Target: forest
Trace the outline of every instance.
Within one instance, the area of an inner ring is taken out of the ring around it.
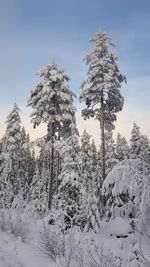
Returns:
[[[116,48],[111,38],[104,32],[97,32],[90,40],[92,46],[91,50],[84,59],[88,69],[86,78],[81,84],[79,102],[83,104],[82,117],[86,120],[97,120],[100,125],[99,129],[100,141],[98,147],[90,134],[85,129],[80,137],[76,122],[76,108],[74,104],[75,93],[71,91],[68,84],[70,77],[55,63],[49,64],[38,71],[39,81],[31,91],[27,104],[32,110],[30,118],[34,129],[38,132],[38,126],[44,123],[47,127],[47,135],[32,141],[21,122],[19,106],[16,102],[6,120],[6,131],[0,142],[0,233],[2,240],[0,238],[0,266],[27,267],[43,266],[72,267],[135,267],[150,266],[150,145],[148,137],[144,134],[138,125],[134,122],[129,142],[119,132],[115,140],[113,135],[117,113],[122,111],[124,104],[124,98],[121,92],[122,83],[127,83],[127,77],[121,73],[118,63],[118,58],[115,52]],[[43,259],[40,255],[46,255]]]

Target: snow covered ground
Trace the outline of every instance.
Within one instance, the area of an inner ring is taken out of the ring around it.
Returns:
[[[116,238],[115,233],[112,237],[110,234],[110,228],[113,233],[117,232],[116,225],[117,225],[119,229],[119,234],[121,227],[118,226],[119,219],[115,226],[114,222],[110,224],[102,222],[101,227],[101,231],[99,235],[91,233],[81,233],[74,231],[65,239],[64,252],[64,257],[59,255],[55,263],[50,257],[49,257],[43,253],[39,249],[42,245],[40,241],[41,233],[44,229],[43,223],[44,221],[39,219],[35,221],[28,224],[28,229],[26,237],[23,241],[21,237],[16,237],[9,231],[5,232],[0,230],[0,267],[85,267],[100,266],[115,267],[120,266],[127,267],[130,256],[132,249],[132,243],[136,243],[139,238],[138,234],[128,234],[128,238]],[[142,249],[144,253],[145,257],[150,257],[150,251],[148,243],[141,239]],[[47,224],[46,229],[53,233],[57,233],[56,228]],[[127,225],[123,221],[125,229],[127,234]],[[54,248],[56,248],[56,244],[54,244]],[[95,261],[95,265],[91,264]],[[123,233],[125,232],[123,228]],[[67,248],[67,253],[66,250],[66,246]]]

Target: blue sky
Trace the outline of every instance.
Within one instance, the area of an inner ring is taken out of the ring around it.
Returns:
[[[150,69],[150,15],[149,17],[150,4],[150,0],[128,0],[124,1],[118,0],[41,0],[0,0],[0,83],[0,122],[5,121],[5,111],[11,107],[15,101],[23,108],[27,120],[29,111],[24,108],[31,89],[36,83],[38,78],[35,74],[37,70],[54,60],[59,66],[64,68],[71,78],[70,88],[79,95],[81,82],[86,76],[86,68],[82,59],[90,50],[93,46],[88,41],[92,34],[99,30],[105,31],[111,37],[116,45],[116,51],[119,57],[118,63],[122,72],[126,74],[128,82],[122,89],[122,93],[125,98],[125,106],[120,121],[117,122],[117,130],[122,129],[122,133],[126,135],[135,119],[147,135],[150,135],[147,118],[150,113],[150,88],[149,90],[150,79],[149,75]]]

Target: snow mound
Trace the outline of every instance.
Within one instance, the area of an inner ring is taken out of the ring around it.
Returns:
[[[116,218],[110,221],[109,226],[109,233],[110,235],[114,235],[118,237],[124,237],[128,236],[129,233],[133,231],[132,230],[129,222],[127,219],[124,219],[120,217],[116,217]]]

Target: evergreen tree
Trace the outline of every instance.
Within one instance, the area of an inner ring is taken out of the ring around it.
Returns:
[[[4,139],[0,140],[0,175],[1,175],[3,167],[3,156],[2,149],[3,145],[2,144],[3,140]]]
[[[117,57],[109,48],[113,46],[111,39],[103,32],[99,32],[94,35],[90,41],[95,42],[95,47],[90,54],[87,55],[85,59],[87,65],[89,65],[89,69],[87,74],[88,78],[82,83],[82,87],[83,91],[80,96],[80,100],[85,102],[87,107],[82,110],[82,114],[85,119],[90,117],[94,117],[99,120],[100,124],[101,132],[101,136],[102,166],[102,173],[103,181],[105,178],[105,145],[104,130],[110,130],[114,128],[113,122],[117,119],[115,113],[122,110],[123,104],[123,98],[119,90],[122,82],[126,80],[124,75],[120,73],[117,63]]]
[[[143,135],[142,136],[141,144],[142,150],[140,156],[140,157],[144,162],[146,166],[147,175],[150,174],[150,144],[148,139],[147,136]]]
[[[60,183],[58,189],[58,193],[56,197],[57,206],[63,217],[64,225],[65,223],[65,228],[71,227],[75,225],[79,225],[80,227],[81,219],[81,212],[80,206],[81,208],[80,198],[82,189],[81,178],[81,168],[79,158],[79,152],[80,150],[78,138],[76,134],[73,134],[64,141],[60,150],[61,155],[63,155],[63,159],[62,168],[61,172],[58,178]]]
[[[135,123],[134,122],[133,128],[131,132],[130,147],[130,158],[136,159],[140,159],[141,161],[142,164],[143,162],[146,172],[147,172],[147,176],[150,172],[150,146],[149,141],[147,137],[147,136],[141,134],[140,129],[140,127]]]
[[[30,196],[32,205],[36,211],[40,214],[47,211],[47,206],[48,200],[47,202],[48,197],[48,193],[46,189],[46,180],[47,182],[46,170],[43,168],[42,172],[40,172],[39,167],[37,162],[36,161],[36,166],[33,178],[31,185],[30,193],[32,195]]]
[[[30,106],[34,109],[31,115],[32,119],[31,122],[33,123],[34,127],[38,126],[41,122],[47,123],[47,141],[50,141],[51,151],[51,166],[50,170],[49,191],[49,201],[48,205],[50,210],[52,204],[53,189],[54,177],[54,157],[55,153],[54,148],[54,144],[56,139],[60,139],[63,135],[64,130],[67,124],[68,133],[74,127],[75,123],[75,110],[73,106],[73,97],[75,96],[69,89],[67,82],[69,81],[69,77],[65,74],[64,70],[58,69],[57,65],[53,64],[49,64],[44,68],[39,71],[38,74],[42,79],[35,87],[32,91],[28,104]]]
[[[105,134],[105,156],[106,172],[106,176],[109,173],[116,164],[117,163],[115,157],[115,142],[113,138],[112,131],[106,131]]]
[[[23,126],[21,133],[22,131],[22,136],[21,153],[22,163],[21,161],[22,176],[24,176],[24,178],[22,181],[22,190],[24,199],[29,200],[30,191],[30,187],[33,177],[35,169],[35,164],[34,151],[32,155],[32,152],[30,146],[30,138],[28,133],[27,135],[25,129]]]
[[[125,160],[121,162],[113,168],[106,178],[103,184],[103,194],[107,197],[106,210],[106,216],[109,220],[109,218],[114,218],[118,216],[129,218],[134,219],[132,218],[137,218],[141,216],[141,208],[142,198],[145,186],[146,177],[144,175],[144,167],[139,160],[131,159],[129,160]]]
[[[81,168],[83,184],[84,187],[86,192],[89,192],[92,184],[91,169],[92,169],[91,162],[91,152],[90,137],[91,137],[84,129],[83,135],[81,137]]]
[[[130,147],[130,158],[137,159],[135,158],[139,158],[142,152],[142,135],[140,131],[140,127],[135,123],[133,124],[133,128],[131,132]]]
[[[14,194],[14,190],[10,177],[12,167],[11,164],[10,160],[8,159],[3,170],[1,178],[0,187],[0,208],[10,208],[14,199],[15,195]]]
[[[3,158],[3,167],[2,178],[5,183],[8,183],[9,187],[12,187],[13,192],[12,193],[14,196],[20,193],[23,194],[25,182],[25,174],[23,166],[23,149],[24,151],[23,145],[24,141],[23,140],[22,130],[21,123],[18,106],[15,104],[12,111],[8,116],[6,121],[7,125],[5,134],[3,138],[2,152]]]
[[[80,155],[81,159],[81,163],[82,191],[82,207],[84,220],[85,224],[84,228],[87,232],[90,228],[94,229],[94,231],[98,231],[99,227],[99,219],[98,198],[98,190],[99,188],[97,182],[97,153],[94,141],[93,140],[91,145],[90,142],[90,135],[84,130],[83,134],[81,137],[81,151]]]
[[[123,161],[121,160],[128,159],[129,157],[129,147],[127,142],[124,136],[123,138],[120,134],[121,133],[118,133],[116,143],[115,153],[115,157],[117,161],[118,162]]]

